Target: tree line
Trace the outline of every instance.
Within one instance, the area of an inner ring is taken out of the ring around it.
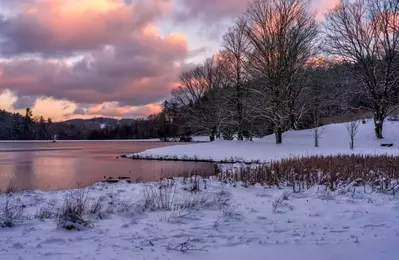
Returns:
[[[24,116],[18,113],[11,113],[4,110],[0,110],[0,140],[52,140],[55,138],[61,140],[96,140],[119,139],[138,139],[161,138],[165,140],[169,137],[177,137],[182,133],[178,125],[184,124],[175,120],[173,124],[166,119],[165,112],[151,115],[147,118],[127,119],[96,118],[84,120],[74,120],[62,122],[54,122],[51,118],[45,119],[41,116],[33,116],[33,111],[29,108],[27,108]],[[187,132],[188,137],[192,132]]]
[[[399,0],[342,0],[336,8],[329,10],[323,23],[318,23],[307,0],[252,0],[244,14],[236,18],[234,24],[223,37],[223,47],[220,52],[194,68],[184,71],[180,76],[180,85],[173,92],[162,113],[171,114],[167,121],[180,120],[184,127],[209,136],[211,141],[218,137],[241,140],[270,133],[275,133],[277,145],[282,143],[282,133],[287,130],[321,126],[323,118],[363,109],[372,112],[375,126],[375,137],[383,139],[383,121],[397,108],[399,89]]]
[[[38,117],[34,117],[31,109],[27,107],[24,117],[18,113],[10,113],[4,110],[0,110],[0,140],[24,140],[41,139],[45,140],[47,139],[51,139],[53,134],[52,131],[52,122],[51,118],[45,119],[42,116]]]

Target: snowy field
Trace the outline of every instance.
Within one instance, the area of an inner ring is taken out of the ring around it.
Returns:
[[[193,181],[178,179],[174,182],[164,182],[161,189],[160,183],[142,184],[132,184],[124,183],[110,184],[100,183],[79,192],[67,191],[50,192],[30,191],[8,195],[0,195],[0,224],[4,219],[4,206],[7,200],[11,206],[24,205],[23,215],[14,221],[15,227],[0,228],[0,259],[9,260],[26,259],[55,260],[89,259],[101,260],[150,259],[171,259],[175,260],[196,259],[260,259],[350,260],[354,259],[383,260],[392,260],[399,259],[398,251],[399,239],[399,199],[389,195],[365,192],[362,187],[353,187],[349,186],[334,193],[328,192],[322,187],[314,187],[304,193],[292,193],[288,190],[267,188],[259,186],[244,188],[238,183],[222,183],[214,179]],[[54,213],[58,212],[66,197],[77,198],[80,193],[88,210],[83,214],[88,226],[79,231],[63,229]],[[199,184],[200,192],[189,192],[194,187],[193,183]]]
[[[272,160],[277,160],[283,158],[319,155],[350,154],[388,154],[399,155],[399,122],[385,122],[384,127],[384,140],[378,140],[375,138],[373,121],[370,121],[365,124],[360,124],[358,130],[355,140],[355,148],[353,152],[349,148],[350,139],[345,124],[332,124],[320,129],[321,133],[319,149],[314,147],[314,130],[290,131],[283,134],[283,144],[276,146],[274,135],[267,136],[260,140],[240,142],[241,141],[230,141],[218,140],[211,143],[191,144],[180,146],[172,146],[152,149],[133,155],[146,158],[157,158],[209,160],[218,162],[223,161],[247,162],[256,161],[268,162]],[[380,147],[380,143],[394,143],[394,147],[386,148]],[[132,155],[127,155],[128,157],[132,157]]]

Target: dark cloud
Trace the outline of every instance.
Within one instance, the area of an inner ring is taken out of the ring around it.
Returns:
[[[28,96],[19,96],[16,101],[12,104],[12,108],[17,110],[21,109],[32,108],[36,103],[37,99],[36,97]]]
[[[195,19],[199,19],[208,24],[212,24],[221,20],[225,18],[230,18],[238,16],[244,12],[248,4],[248,0],[180,0],[178,1],[182,6],[181,10],[176,12],[175,17],[178,21],[187,21]]]
[[[202,47],[200,48],[194,49],[189,51],[188,57],[191,58],[195,57],[199,55],[203,55],[211,51],[211,48],[207,47]]]
[[[74,115],[85,115],[87,112],[85,108],[81,107],[77,107],[73,112]]]

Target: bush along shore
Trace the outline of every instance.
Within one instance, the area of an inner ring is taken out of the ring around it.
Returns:
[[[256,160],[246,161],[241,158],[235,157],[228,158],[221,160],[216,160],[210,157],[208,158],[204,158],[197,156],[188,157],[190,156],[184,156],[180,157],[176,155],[162,156],[158,156],[147,154],[149,155],[143,154],[130,154],[128,155],[124,154],[126,155],[121,155],[121,158],[126,158],[136,160],[147,160],[168,161],[177,161],[198,162],[210,163],[229,164],[237,163],[252,164],[258,164],[263,163],[259,160]]]

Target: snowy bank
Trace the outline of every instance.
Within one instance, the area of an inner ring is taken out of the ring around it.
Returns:
[[[25,260],[37,259],[50,260],[93,259],[100,260],[123,259],[230,259],[286,259],[305,259],[309,260],[324,259],[397,259],[397,246],[399,242],[399,200],[389,195],[376,193],[364,192],[362,187],[349,187],[334,193],[326,191],[323,187],[314,187],[302,193],[291,193],[290,190],[267,188],[257,185],[245,188],[239,183],[226,183],[215,180],[174,179],[162,183],[138,184],[119,183],[115,184],[100,183],[88,188],[86,193],[90,215],[85,216],[92,224],[82,231],[68,231],[59,227],[57,218],[54,214],[65,202],[65,198],[70,197],[73,191],[42,192],[38,191],[30,191],[9,195],[0,195],[0,206],[2,210],[7,201],[12,205],[23,205],[23,214],[14,220],[14,227],[0,229],[0,259],[14,260],[18,259]],[[102,206],[93,207],[100,201]]]
[[[289,131],[283,134],[283,144],[276,146],[274,135],[268,136],[260,140],[240,142],[241,141],[229,141],[219,140],[210,143],[192,144],[151,149],[140,153],[127,155],[128,158],[158,159],[177,160],[190,160],[222,162],[268,162],[285,158],[321,155],[354,154],[384,154],[399,155],[399,143],[395,143],[399,138],[399,122],[391,122],[387,121],[384,125],[384,140],[377,140],[374,135],[374,123],[370,121],[365,124],[359,124],[358,133],[355,138],[355,149],[351,151],[349,147],[350,139],[345,124],[332,124],[321,128],[320,147],[316,148],[313,146],[314,142],[314,130]],[[394,147],[380,147],[381,143],[394,143]]]

